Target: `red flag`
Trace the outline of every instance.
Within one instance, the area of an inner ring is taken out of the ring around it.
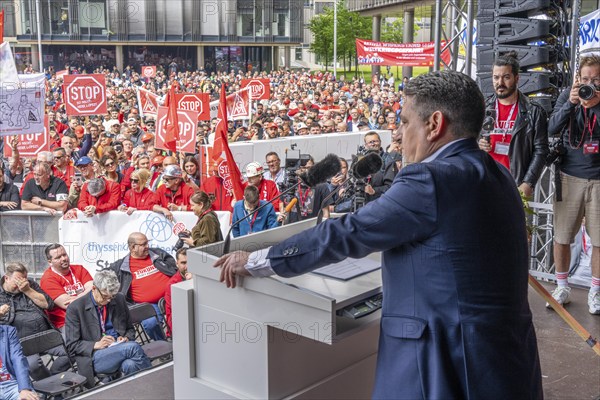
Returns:
[[[0,44],[3,43],[4,39],[4,9],[0,10]]]
[[[217,165],[218,174],[223,180],[223,186],[228,192],[233,193],[234,198],[238,200],[242,199],[244,190],[242,184],[241,174],[232,154],[228,144],[227,123],[227,111],[225,87],[222,84],[217,119],[218,123],[216,127],[214,145],[213,143],[212,159]]]
[[[179,141],[179,124],[177,112],[177,103],[175,99],[175,85],[172,85],[170,90],[167,96],[166,103],[168,106],[167,120],[166,124],[165,147],[173,152],[177,152],[177,144]]]

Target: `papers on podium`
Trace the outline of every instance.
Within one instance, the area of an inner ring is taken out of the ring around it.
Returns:
[[[356,259],[354,258],[348,258],[343,261],[320,268],[313,271],[312,272],[316,274],[331,278],[347,281],[381,268],[380,262],[367,258]]]

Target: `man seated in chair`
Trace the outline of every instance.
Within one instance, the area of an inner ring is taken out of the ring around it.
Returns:
[[[129,303],[151,303],[159,317],[158,321],[154,316],[142,321],[142,326],[150,338],[154,340],[165,340],[164,334],[159,322],[163,319],[158,307],[158,302],[163,295],[165,286],[171,277],[178,271],[175,259],[169,254],[160,248],[149,248],[149,240],[142,232],[133,232],[128,239],[128,246],[131,253],[110,265],[109,269],[115,272],[120,282],[120,291],[126,298]]]
[[[0,324],[5,324],[16,327],[19,339],[47,330],[54,328],[44,310],[54,309],[54,303],[49,295],[45,293],[33,279],[29,279],[27,269],[21,262],[12,262],[5,265],[6,273],[0,280]],[[35,380],[42,379],[50,375],[65,371],[69,368],[69,361],[63,347],[59,346],[47,352],[56,357],[49,371],[38,354],[30,355],[27,359],[31,376]]]
[[[151,363],[141,347],[135,340],[135,333],[124,296],[119,293],[119,282],[114,271],[104,270],[96,273],[90,293],[74,301],[67,309],[65,329],[67,347],[70,353],[76,360],[79,367],[79,373],[87,378],[86,387],[94,387],[94,374],[103,374],[112,375],[120,370],[125,376],[150,367]]]
[[[29,375],[27,360],[22,351],[22,348],[18,338],[16,329],[8,325],[0,325],[0,397],[4,400],[38,400],[39,396],[34,391]]]

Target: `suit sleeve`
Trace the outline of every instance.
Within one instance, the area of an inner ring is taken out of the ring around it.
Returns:
[[[430,236],[436,228],[437,214],[437,203],[434,179],[426,164],[413,164],[403,169],[397,176],[389,190],[378,199],[361,208],[358,212],[345,215],[338,219],[330,219],[315,227],[292,237],[272,247],[268,254],[272,268],[277,274],[285,277],[296,276],[344,259],[348,257],[361,258],[373,252],[386,250],[406,244],[423,240]]]
[[[91,357],[93,353],[95,342],[91,341],[83,340],[82,333],[82,320],[79,308],[73,305],[77,303],[72,303],[67,309],[65,323],[65,333],[67,349],[72,356],[82,356]]]
[[[9,338],[9,351],[17,382],[19,391],[24,390],[33,390],[33,389],[29,375],[29,370],[27,360],[23,353],[21,344],[18,338],[16,329],[10,326],[8,330]]]

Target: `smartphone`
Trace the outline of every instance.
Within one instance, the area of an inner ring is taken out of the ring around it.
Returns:
[[[72,178],[72,183],[76,183],[76,184],[80,185],[83,183],[82,180],[82,175],[80,171],[76,171],[73,177]]]

